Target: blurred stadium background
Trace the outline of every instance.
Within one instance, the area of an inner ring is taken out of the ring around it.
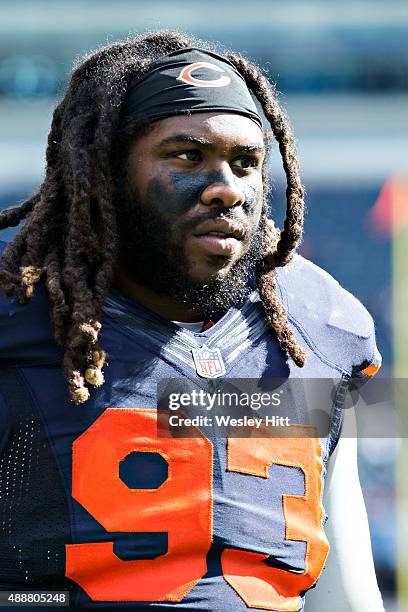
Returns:
[[[379,347],[384,358],[383,375],[393,375],[395,365],[394,350],[399,357],[397,375],[408,377],[406,310],[408,280],[405,259],[408,248],[408,6],[405,0],[342,0],[276,1],[202,0],[198,3],[181,0],[117,0],[113,3],[103,0],[0,0],[0,209],[20,202],[39,184],[43,171],[46,137],[54,104],[63,89],[74,60],[94,47],[149,29],[169,28],[186,30],[241,51],[263,66],[277,85],[283,103],[289,111],[297,138],[308,207],[303,253],[334,275],[342,284],[362,300],[376,320]],[[407,509],[403,485],[405,448],[400,440],[361,440],[360,468],[369,515],[378,578],[389,612],[408,609],[403,600],[407,563],[403,545],[397,573],[397,548],[405,523],[400,509]],[[283,175],[277,153],[271,163],[275,217],[282,219],[284,197]],[[396,602],[396,574],[400,585],[400,606]],[[14,234],[6,229],[0,237],[7,240]],[[399,479],[394,478],[399,460]],[[400,504],[395,504],[397,487]]]

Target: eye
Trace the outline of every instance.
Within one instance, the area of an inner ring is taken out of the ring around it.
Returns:
[[[259,161],[257,158],[248,156],[240,156],[232,161],[231,164],[232,165],[239,168],[244,170],[258,167],[259,163]]]
[[[181,159],[186,161],[197,162],[202,160],[202,155],[200,151],[196,150],[189,150],[174,154],[172,157],[174,157],[178,159]]]

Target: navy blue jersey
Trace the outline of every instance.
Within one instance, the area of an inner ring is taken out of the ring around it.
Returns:
[[[52,338],[47,292],[40,286],[27,306],[0,297],[0,590],[42,589],[69,590],[71,609],[202,610],[303,610],[305,592],[315,583],[324,565],[329,548],[323,529],[325,517],[321,502],[326,463],[339,435],[341,410],[334,400],[329,434],[325,437],[277,438],[214,438],[199,432],[194,438],[160,438],[157,431],[157,383],[164,379],[180,379],[196,385],[201,367],[231,379],[348,378],[355,372],[368,371],[379,363],[372,319],[362,305],[330,276],[300,256],[278,272],[278,288],[300,342],[309,351],[305,367],[299,369],[283,352],[265,324],[262,307],[256,290],[241,308],[232,308],[211,329],[195,334],[143,308],[112,289],[104,307],[100,345],[108,354],[104,385],[91,391],[90,400],[78,407],[70,401],[61,366],[62,353]]]

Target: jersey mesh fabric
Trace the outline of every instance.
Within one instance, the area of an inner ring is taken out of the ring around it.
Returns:
[[[4,449],[0,456],[0,573],[1,580],[0,587],[9,589],[15,584],[33,588],[44,583],[44,576],[49,589],[68,588],[67,580],[63,578],[64,574],[66,534],[69,530],[69,519],[66,499],[53,455],[45,434],[43,425],[21,375],[16,369],[4,369],[0,369],[0,390],[7,402],[10,420],[13,426]]]

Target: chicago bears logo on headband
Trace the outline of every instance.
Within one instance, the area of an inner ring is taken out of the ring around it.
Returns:
[[[209,80],[199,79],[192,76],[192,72],[200,68],[206,68],[221,73],[226,72],[221,68],[215,64],[204,62],[197,62],[189,65],[182,69],[179,76],[178,75],[177,80],[181,80],[188,84],[200,87],[223,87],[229,85],[231,81],[230,77],[224,75],[214,80]]]

